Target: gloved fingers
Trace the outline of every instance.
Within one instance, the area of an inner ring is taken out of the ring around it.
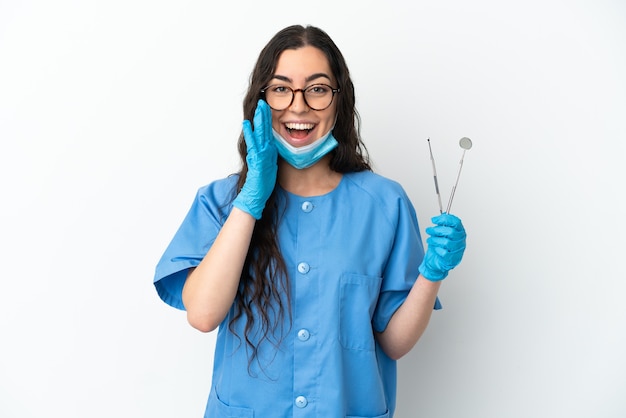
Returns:
[[[435,247],[444,249],[450,251],[457,251],[466,248],[466,243],[464,239],[460,240],[453,240],[443,237],[429,237],[426,241],[429,247]]]
[[[441,237],[456,241],[464,240],[466,238],[466,234],[464,230],[458,230],[454,228],[447,226],[435,226],[426,228],[426,233],[432,237]]]
[[[242,128],[248,151],[261,149],[262,143],[259,139],[263,137],[267,132],[268,121],[271,130],[271,111],[267,104],[263,100],[259,100],[256,107],[253,119],[254,131],[250,120],[243,120]]]
[[[257,104],[253,121],[254,123],[255,142],[258,149],[261,150],[265,149],[270,142],[271,137],[272,121],[271,109],[267,103],[260,99]]]
[[[442,258],[457,258],[464,253],[465,247],[463,246],[457,249],[448,249],[444,247],[430,246],[428,251],[431,251],[439,257]]]
[[[462,222],[461,221],[457,216],[445,212],[431,218],[432,222],[438,225],[443,225],[454,226]]]
[[[441,214],[432,218],[431,220],[435,225],[442,226],[448,226],[460,231],[464,230],[461,220],[457,216],[449,214],[445,212]]]
[[[256,143],[254,138],[254,134],[252,130],[251,124],[249,120],[244,120],[242,124],[242,128],[244,137],[246,144],[248,153],[249,155],[251,151],[256,151]]]

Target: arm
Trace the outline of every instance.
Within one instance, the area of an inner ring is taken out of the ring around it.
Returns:
[[[433,308],[441,282],[433,282],[426,279],[420,274],[408,295],[406,300],[393,315],[386,328],[382,333],[376,333],[377,339],[383,350],[389,357],[396,360],[408,353],[417,342],[425,330],[429,322]]]
[[[233,208],[211,247],[199,265],[194,269],[190,270],[182,292],[183,303],[187,312],[188,322],[195,328],[204,332],[212,331],[223,321],[235,299],[242,271],[249,248],[256,220],[260,219],[267,200],[275,187],[277,172],[277,151],[272,141],[271,129],[272,123],[271,111],[268,105],[260,100],[257,105],[254,117],[254,132],[248,119],[243,122],[243,133],[247,148],[246,160],[248,168],[246,180],[241,190],[233,202]]]
[[[420,274],[411,289],[406,299],[393,315],[383,333],[376,333],[377,340],[387,355],[393,359],[399,359],[410,351],[417,342],[428,325],[442,279],[447,277],[449,271],[460,263],[466,246],[466,234],[460,219],[455,216],[445,213],[432,219],[436,226],[425,229],[430,236],[427,241],[428,249],[419,268]]]
[[[183,303],[187,311],[187,319],[191,326],[203,332],[208,332],[216,329],[225,317],[235,298],[241,274],[251,239],[256,219],[249,214],[235,207],[232,211],[207,254],[199,265],[194,269],[190,270],[182,292]]]

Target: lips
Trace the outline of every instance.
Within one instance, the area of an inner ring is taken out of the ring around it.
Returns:
[[[315,125],[311,123],[285,123],[284,125],[288,132],[291,137],[295,139],[305,139],[313,129]]]

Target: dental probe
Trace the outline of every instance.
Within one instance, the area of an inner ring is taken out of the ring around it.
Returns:
[[[436,192],[438,198],[438,202],[440,211],[440,213],[443,213],[443,210],[441,197],[439,189],[435,163],[430,142],[430,138],[427,139],[430,153],[430,157],[432,165],[433,175]]]

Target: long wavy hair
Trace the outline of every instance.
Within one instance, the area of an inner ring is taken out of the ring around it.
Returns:
[[[261,219],[257,221],[243,269],[235,302],[235,312],[228,326],[235,335],[234,323],[245,317],[244,340],[251,351],[250,362],[257,357],[259,345],[266,340],[278,347],[286,331],[282,326],[287,316],[291,322],[291,301],[289,281],[285,261],[280,251],[277,239],[277,231],[280,220],[280,211],[277,205],[275,188],[266,205]],[[368,153],[360,137],[360,118],[356,109],[354,88],[345,59],[331,38],[322,30],[313,26],[294,25],[285,28],[274,35],[261,52],[250,77],[248,90],[243,102],[243,118],[252,121],[258,100],[263,98],[261,91],[273,78],[279,57],[283,51],[312,46],[321,50],[327,58],[332,72],[341,91],[336,96],[337,118],[333,133],[339,144],[331,153],[330,168],[336,172],[343,173],[371,170]],[[237,143],[241,162],[235,194],[239,192],[245,182],[248,169],[246,161],[247,148],[242,132]]]

